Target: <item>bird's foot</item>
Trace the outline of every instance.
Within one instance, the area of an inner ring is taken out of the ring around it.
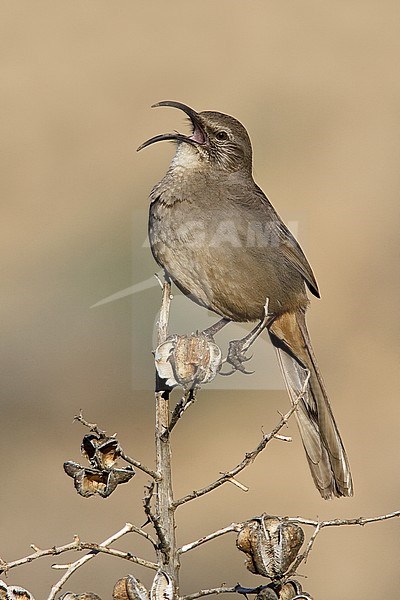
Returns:
[[[254,373],[254,371],[249,371],[245,369],[244,363],[252,359],[252,355],[248,358],[245,353],[248,348],[248,345],[245,338],[238,340],[232,340],[229,344],[228,354],[224,362],[228,363],[234,368],[227,372],[222,372],[219,374],[226,376],[230,375],[237,371],[239,371],[245,374],[249,375]]]

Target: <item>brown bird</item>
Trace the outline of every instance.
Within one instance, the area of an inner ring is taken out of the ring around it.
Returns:
[[[182,292],[196,302],[220,315],[222,319],[212,332],[216,332],[229,321],[242,322],[259,321],[253,336],[247,336],[242,343],[231,343],[228,359],[235,367],[244,371],[243,363],[246,359],[243,352],[262,329],[266,329],[275,348],[292,403],[304,392],[294,411],[314,482],[323,498],[353,495],[353,488],[348,459],[331,408],[306,327],[305,312],[309,303],[305,286],[319,298],[318,286],[311,268],[301,248],[254,180],[252,174],[252,148],[249,136],[243,125],[233,117],[217,112],[206,111],[198,113],[180,102],[166,101],[154,105],[175,107],[183,111],[190,119],[193,131],[190,137],[179,133],[162,134],[147,140],[139,149],[158,141],[171,140],[177,142],[176,153],[165,176],[153,189],[150,196],[149,238],[153,255]]]

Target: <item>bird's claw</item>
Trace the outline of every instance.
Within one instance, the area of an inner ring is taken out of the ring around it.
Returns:
[[[228,355],[225,362],[229,363],[233,368],[230,372],[220,373],[225,376],[233,374],[235,371],[239,371],[247,375],[250,375],[254,373],[254,371],[245,370],[244,363],[250,360],[254,356],[247,357],[244,352],[243,348],[245,343],[243,340],[234,340],[229,343]]]

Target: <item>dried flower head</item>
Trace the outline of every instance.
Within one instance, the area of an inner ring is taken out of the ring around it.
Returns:
[[[114,587],[113,594],[113,600],[149,600],[149,595],[147,590],[143,584],[137,579],[132,575],[128,575],[123,578],[117,581]]]
[[[74,479],[75,488],[80,495],[84,497],[89,497],[97,494],[104,498],[108,497],[116,488],[120,484],[128,482],[135,474],[134,469],[130,466],[122,468],[116,468],[115,465],[120,453],[120,446],[118,440],[114,437],[108,437],[104,435],[93,434],[89,434],[84,436],[81,446],[81,454],[90,462],[90,467],[85,467],[73,461],[68,461],[64,463],[64,469],[67,475]]]
[[[168,574],[164,570],[159,569],[156,574],[154,578],[150,593],[150,600],[173,600],[174,594],[174,589],[172,580]]]
[[[287,600],[304,599],[311,598],[308,594],[302,591],[302,588],[299,582],[295,580],[289,580],[284,583],[274,582],[266,586],[262,586],[262,589],[258,593],[255,600]]]
[[[81,452],[83,456],[88,459],[92,466],[99,469],[111,469],[115,464],[118,458],[120,450],[119,442],[116,438],[101,436],[94,434],[89,434],[84,436],[81,447]]]
[[[31,593],[27,590],[21,587],[17,586],[8,586],[4,581],[0,580],[0,600],[35,600]]]
[[[204,384],[211,382],[217,374],[221,366],[222,356],[220,348],[204,334],[200,333],[196,333],[189,336],[179,335],[168,336],[167,340],[158,346],[155,352],[155,362],[157,371],[159,376],[167,381],[167,385],[172,386],[170,387],[179,385],[185,389],[189,389]]]
[[[73,478],[76,491],[83,497],[89,497],[98,494],[104,498],[108,497],[116,488],[119,484],[126,483],[136,474],[132,467],[128,466],[124,468],[115,468],[108,470],[103,470],[92,468],[82,466],[72,461],[68,461],[64,463],[64,469],[67,475]]]
[[[274,579],[281,579],[285,574],[296,557],[304,540],[304,534],[301,528],[296,524],[288,521],[283,518],[264,515],[246,522],[240,531],[237,538],[237,547],[246,554],[246,566],[252,573],[262,575]]]

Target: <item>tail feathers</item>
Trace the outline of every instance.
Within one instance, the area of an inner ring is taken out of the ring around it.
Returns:
[[[327,499],[333,496],[350,496],[354,493],[348,460],[329,402],[311,345],[306,326],[304,312],[299,310],[295,313],[286,313],[277,318],[270,327],[269,331],[271,339],[275,347],[291,401],[294,402],[302,393],[306,384],[302,399],[298,402],[295,414],[313,479],[322,497]]]

